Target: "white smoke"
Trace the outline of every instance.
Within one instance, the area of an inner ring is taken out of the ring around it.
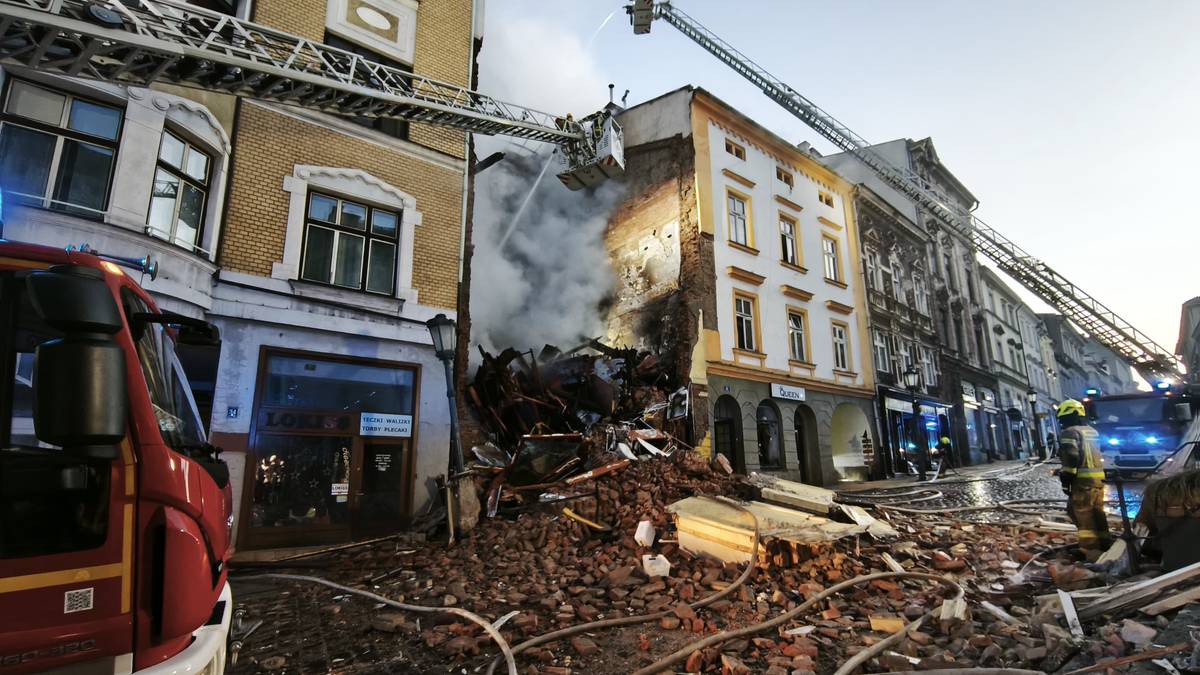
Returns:
[[[603,333],[603,309],[614,287],[603,237],[607,219],[620,197],[621,189],[611,182],[595,190],[570,192],[555,178],[553,165],[535,191],[520,220],[500,245],[550,152],[550,146],[477,136],[476,154],[482,159],[496,151],[504,151],[506,158],[477,175],[474,214],[474,251],[471,274],[472,342],[492,352],[508,347],[536,350],[547,343],[566,348]],[[577,118],[600,108],[607,100],[607,85],[581,40],[559,27],[537,19],[519,18],[489,23],[480,58],[480,89],[499,98],[560,114],[574,112]]]

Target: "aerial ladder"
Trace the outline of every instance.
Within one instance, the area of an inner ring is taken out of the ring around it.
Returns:
[[[636,0],[626,7],[635,34],[649,33],[654,20],[661,19],[678,30],[757,87],[767,96],[839,148],[855,156],[887,184],[913,200],[943,225],[970,241],[974,247],[1010,276],[1094,338],[1121,356],[1149,382],[1181,378],[1181,367],[1174,355],[1068,279],[938,191],[933,185],[908,167],[898,167],[885,159],[865,140],[807,98],[770,73],[669,2]]]
[[[170,0],[0,0],[0,64],[23,66],[42,71],[142,87],[165,83],[356,117],[382,117],[454,128],[471,133],[508,136],[553,144],[559,149],[559,179],[570,189],[588,188],[624,172],[622,133],[609,108],[577,120],[570,115],[556,116],[498,100],[494,97],[377,62],[346,51],[214,11]]]

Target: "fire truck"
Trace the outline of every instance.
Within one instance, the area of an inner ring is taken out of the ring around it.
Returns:
[[[219,345],[217,330],[203,321],[162,312],[122,266],[135,263],[85,250],[63,250],[0,240],[0,449],[0,673],[56,672],[73,665],[72,673],[182,672],[220,674],[223,670],[232,603],[225,573],[232,525],[232,501],[228,469],[208,442],[175,346],[183,343]]]
[[[1147,475],[1158,468],[1180,448],[1183,438],[1200,407],[1200,400],[1194,387],[1158,382],[1153,391],[1116,395],[1089,396],[1084,401],[1089,417],[1100,436],[1101,451],[1105,458],[1106,469],[1111,472],[1118,471],[1131,477]]]
[[[124,269],[152,273],[150,261],[102,255],[83,247],[67,251],[3,241],[0,228],[0,369],[0,532],[0,675],[39,672],[220,675],[224,670],[232,600],[226,580],[232,522],[232,500],[227,468],[206,439],[177,348],[218,345],[217,330],[203,321],[162,312]],[[573,190],[589,188],[624,172],[623,139],[614,104],[582,118],[551,115],[366,59],[362,56],[206,9],[170,0],[0,0],[0,64],[145,88],[164,83],[354,117],[382,117],[553,144],[561,183]]]

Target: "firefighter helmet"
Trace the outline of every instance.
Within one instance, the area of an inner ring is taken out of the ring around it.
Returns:
[[[1077,414],[1082,417],[1086,416],[1086,412],[1082,403],[1074,399],[1066,399],[1058,405],[1056,416],[1060,418],[1070,414]]]

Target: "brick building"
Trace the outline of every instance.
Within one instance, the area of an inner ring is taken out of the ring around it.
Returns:
[[[309,110],[166,86],[145,90],[5,68],[0,113],[0,177],[6,189],[6,237],[58,246],[88,244],[111,255],[155,258],[162,270],[156,280],[141,279],[163,309],[212,320],[222,330],[221,352],[181,358],[192,379],[197,413],[211,423],[211,442],[225,449],[235,496],[235,536],[240,547],[329,542],[401,526],[431,500],[433,476],[445,472],[449,434],[443,369],[433,353],[424,321],[438,313],[456,316],[461,260],[468,223],[468,139],[460,132],[413,123],[337,117]],[[453,84],[471,85],[481,23],[474,0],[204,0],[202,5]]]
[[[619,118],[625,131],[627,168],[625,199],[611,218],[606,238],[618,283],[610,316],[609,340],[651,349],[672,358],[682,378],[690,378],[693,441],[705,451],[724,454],[738,471],[769,471],[819,485],[866,476],[876,439],[872,408],[873,382],[855,221],[850,203],[852,187],[795,145],[785,141],[700,88],[684,87],[625,111]]]

